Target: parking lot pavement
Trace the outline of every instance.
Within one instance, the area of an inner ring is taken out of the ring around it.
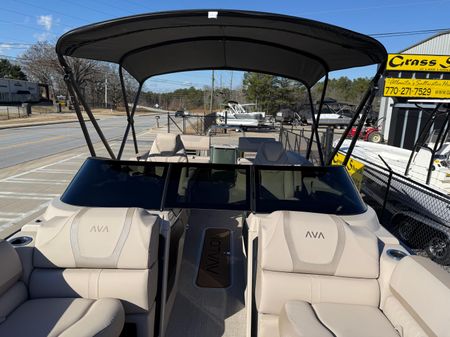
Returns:
[[[18,230],[24,225],[42,213],[52,199],[61,195],[88,155],[87,149],[84,147],[65,152],[59,155],[54,156],[50,161],[46,158],[41,159],[19,165],[13,170],[9,169],[10,174],[5,174],[0,171],[2,177],[0,180],[0,238],[5,238]],[[152,143],[155,137],[155,133],[151,131],[146,131],[138,135],[139,145],[142,151],[150,149]],[[123,155],[123,159],[131,159],[134,153],[133,149],[132,142],[128,141]],[[107,157],[106,151],[102,148],[100,144],[96,144],[97,156]],[[116,154],[121,144],[118,141],[110,142],[113,150]]]

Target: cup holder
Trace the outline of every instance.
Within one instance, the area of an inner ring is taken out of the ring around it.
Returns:
[[[28,236],[19,236],[21,237],[16,237],[10,240],[9,239],[9,243],[13,245],[14,246],[25,246],[29,244],[33,241],[33,238]]]
[[[387,255],[396,260],[400,260],[408,255],[404,252],[396,249],[388,249],[386,252]]]

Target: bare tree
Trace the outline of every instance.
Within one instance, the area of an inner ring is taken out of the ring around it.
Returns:
[[[55,93],[61,93],[66,92],[65,86],[63,78],[64,74],[62,69],[58,61],[54,45],[47,42],[38,42],[25,51],[25,52],[20,58],[20,63],[27,76],[32,80],[42,83],[46,83],[52,86]],[[85,92],[88,85],[92,85],[100,75],[100,68],[99,63],[95,61],[75,58],[68,58],[67,60],[73,72],[74,78],[79,87]]]

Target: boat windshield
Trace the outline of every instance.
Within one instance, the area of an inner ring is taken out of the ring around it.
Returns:
[[[261,213],[268,213],[278,210],[290,210],[344,215],[359,214],[366,211],[366,207],[350,178],[343,167],[336,166],[328,167],[309,167],[293,166],[287,167],[186,163],[166,163],[119,161],[89,158],[83,165],[62,196],[60,200],[71,205],[92,207],[139,207],[152,210],[180,208],[193,209],[221,209],[251,211]]]

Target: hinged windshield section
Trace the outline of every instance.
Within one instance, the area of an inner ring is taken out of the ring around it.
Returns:
[[[61,198],[63,202],[73,205],[91,207],[139,207],[152,210],[158,210],[178,208],[189,209],[217,209],[250,211],[260,213],[270,213],[276,210],[287,210],[346,215],[359,214],[366,211],[366,207],[352,181],[343,167],[279,166],[238,165],[187,163],[165,163],[122,161],[88,158]]]

